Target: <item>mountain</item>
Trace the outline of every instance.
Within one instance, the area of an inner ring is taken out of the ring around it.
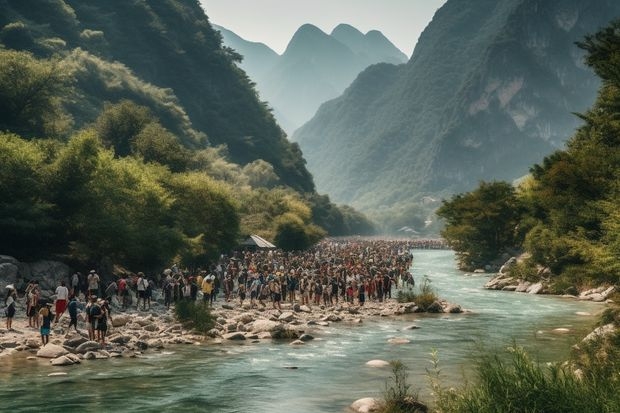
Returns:
[[[296,31],[283,54],[274,57],[275,52],[260,43],[249,42],[229,30],[219,27],[225,45],[232,48],[244,57],[240,65],[256,83],[262,99],[267,101],[272,108],[279,123],[286,131],[291,132],[311,118],[322,103],[341,94],[360,72],[370,65],[381,62],[398,63],[406,63],[407,57],[379,32],[375,30],[363,34],[350,25],[340,24],[329,35],[312,24],[305,24]]]
[[[114,0],[105,1],[89,0],[0,0],[0,41],[6,48],[29,51],[40,57],[60,56],[65,64],[73,66],[77,80],[72,112],[76,128],[92,123],[106,102],[115,102],[128,98],[148,107],[160,118],[165,126],[179,136],[185,146],[196,148],[224,144],[232,161],[243,166],[261,158],[271,164],[282,182],[300,191],[314,191],[313,182],[297,145],[290,143],[265,104],[260,101],[247,75],[236,66],[238,55],[222,46],[221,35],[213,29],[198,1],[146,0],[136,1]]]
[[[620,15],[620,3],[609,0],[448,0],[437,12],[421,36],[409,62],[401,65],[379,64],[367,68],[341,96],[322,105],[316,115],[295,133],[292,139],[299,143],[320,191],[328,193],[335,201],[349,203],[364,210],[384,210],[414,203],[426,195],[442,195],[470,190],[481,180],[511,180],[527,173],[530,166],[564,143],[581,121],[572,112],[582,112],[594,102],[599,82],[583,63],[583,53],[574,43],[608,23],[611,18]]]

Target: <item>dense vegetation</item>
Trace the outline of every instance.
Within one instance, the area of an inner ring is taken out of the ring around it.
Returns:
[[[553,153],[531,169],[531,175],[515,189],[504,183],[483,184],[474,192],[456,196],[445,202],[438,213],[446,219],[447,224],[444,235],[459,253],[462,265],[467,268],[472,261],[479,265],[512,248],[526,250],[530,258],[518,269],[535,274],[541,269],[555,277],[556,288],[560,291],[570,286],[585,287],[592,284],[617,283],[620,279],[620,265],[617,258],[620,253],[620,215],[617,207],[620,201],[620,122],[620,77],[617,70],[620,65],[620,21],[616,21],[596,34],[588,36],[578,45],[587,52],[586,62],[603,81],[597,99],[592,109],[579,116],[584,122],[567,144],[566,149]],[[487,190],[494,187],[503,189],[492,193]]]
[[[177,259],[189,265],[201,264],[237,245],[241,237],[254,232],[281,243],[282,248],[305,248],[327,233],[337,235],[372,232],[372,224],[353,209],[333,205],[327,197],[316,194],[297,146],[288,143],[264,104],[259,102],[251,83],[234,63],[239,56],[221,46],[221,41],[196,2],[77,2],[50,0],[31,8],[21,1],[1,0],[0,33],[0,253],[23,259],[52,256],[97,265],[116,263],[146,270]],[[173,68],[184,75],[167,77],[162,72]],[[150,28],[125,37],[128,31],[144,26]],[[196,116],[197,107],[210,113]],[[180,54],[174,61],[169,53]],[[123,57],[123,63],[110,60]]]
[[[620,3],[609,0],[597,0],[597,8],[584,1],[567,2],[560,0],[449,0],[439,10],[420,37],[412,57],[406,65],[378,64],[366,69],[341,96],[324,104],[313,119],[295,133],[293,139],[299,143],[320,191],[326,191],[335,201],[347,203],[384,221],[386,229],[395,230],[406,224],[421,233],[427,229],[417,223],[428,221],[423,196],[439,198],[474,189],[481,180],[511,180],[525,175],[531,165],[541,161],[543,156],[562,146],[580,122],[570,112],[584,112],[594,101],[599,81],[582,62],[582,52],[573,43],[609,23],[610,17],[620,15]],[[392,224],[402,213],[414,219],[399,226]],[[410,214],[412,204],[416,204],[416,215]]]

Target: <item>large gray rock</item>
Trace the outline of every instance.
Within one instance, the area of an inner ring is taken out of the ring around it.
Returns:
[[[12,262],[4,262],[0,264],[0,289],[4,295],[5,290],[5,286],[9,284],[17,284],[18,274],[18,267],[16,263]],[[6,256],[0,256],[1,257],[8,257]]]
[[[227,340],[245,340],[246,338],[245,334],[242,332],[230,332],[232,333],[227,333],[222,335],[223,338]]]
[[[66,349],[61,346],[49,343],[45,345],[45,346],[38,350],[37,355],[38,357],[54,359],[69,353]]]
[[[22,278],[39,280],[39,285],[42,290],[47,290],[54,291],[61,281],[68,281],[70,273],[70,268],[65,264],[55,261],[44,260],[31,263],[19,263],[19,270]]]
[[[379,411],[380,404],[378,399],[373,398],[369,398],[365,398],[359,399],[354,402],[350,405],[350,409],[357,413],[370,413]]]
[[[533,284],[525,291],[530,294],[537,294],[541,293],[543,289],[543,285],[542,282],[538,282],[538,283]]]
[[[56,366],[64,366],[71,365],[75,364],[74,360],[64,355],[59,357],[58,357],[51,360],[51,365]]]
[[[76,352],[81,353],[86,353],[90,351],[95,351],[101,349],[101,344],[95,341],[86,341],[78,346],[76,349]]]
[[[284,329],[284,326],[279,322],[268,320],[263,319],[259,319],[254,321],[251,326],[250,331],[258,333],[265,332],[269,332],[271,333],[276,331],[280,331]]]
[[[131,316],[124,314],[120,314],[118,315],[114,315],[112,322],[112,326],[115,327],[120,327],[124,326],[131,320]]]

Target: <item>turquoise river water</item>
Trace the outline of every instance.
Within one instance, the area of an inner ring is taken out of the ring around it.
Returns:
[[[603,309],[603,305],[562,298],[485,290],[481,288],[490,276],[482,274],[465,274],[456,269],[453,251],[415,250],[413,272],[419,285],[425,274],[438,295],[471,311],[465,314],[418,315],[413,314],[391,319],[368,320],[356,325],[336,323],[309,332],[317,338],[303,346],[291,346],[286,342],[264,342],[257,344],[194,345],[180,346],[141,358],[88,361],[77,367],[52,367],[46,360],[26,360],[26,355],[0,359],[0,411],[16,412],[257,412],[313,412],[346,412],[349,404],[358,398],[380,396],[390,370],[366,367],[365,363],[371,359],[400,360],[410,369],[409,381],[424,399],[429,393],[426,369],[430,367],[431,351],[437,350],[445,385],[459,384],[469,372],[477,342],[489,348],[506,347],[514,342],[525,347],[541,361],[561,360],[568,354],[570,347],[593,326],[595,314]],[[391,337],[402,337],[411,340],[409,344],[388,344]],[[54,372],[67,372],[60,376],[48,376]],[[414,324],[420,328],[411,330],[406,328]],[[568,329],[559,333],[556,328]]]

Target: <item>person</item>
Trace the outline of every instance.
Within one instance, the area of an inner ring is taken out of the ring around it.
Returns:
[[[95,339],[95,329],[98,317],[100,314],[100,308],[97,303],[97,295],[91,295],[90,300],[85,309],[87,318],[87,325],[89,337],[89,340],[94,341]]]
[[[118,291],[118,285],[116,281],[112,280],[108,285],[104,293],[104,296],[107,301],[111,300],[113,296],[116,296]]]
[[[270,287],[272,296],[273,304],[273,308],[281,310],[281,285],[279,281],[280,280],[272,280],[274,281],[270,282]]]
[[[79,278],[79,274],[76,272],[74,273],[73,274],[71,280],[71,289],[70,293],[73,295],[77,295],[79,291],[79,282],[80,282]]]
[[[69,295],[69,291],[66,285],[65,281],[61,281],[61,285],[57,287],[55,292],[56,294],[56,302],[55,306],[56,310],[56,314],[54,323],[58,323],[60,318],[65,312]]]
[[[125,309],[129,306],[127,298],[129,295],[128,287],[127,274],[122,274],[120,279],[118,282],[118,290],[117,292],[119,301],[121,304],[121,309]]]
[[[162,289],[164,294],[164,305],[167,309],[171,307],[170,306],[172,301],[172,293],[174,282],[174,280],[170,273],[168,274],[165,279],[163,283]]]
[[[16,309],[16,302],[17,296],[15,288],[12,284],[6,285],[7,294],[5,298],[5,303],[6,327],[7,331],[13,331],[12,326],[12,321],[15,315]]]
[[[41,319],[40,326],[41,324],[40,331],[41,339],[44,346],[49,343],[49,337],[51,326],[52,319],[55,317],[51,309],[53,304],[49,303],[45,303],[47,304],[41,308],[39,312]]]
[[[90,296],[95,295],[95,296],[99,294],[99,286],[100,278],[99,276],[94,269],[92,270],[91,270],[87,278],[88,288],[88,295]]]
[[[27,289],[27,312],[29,327],[34,328],[39,328],[39,317],[37,313],[39,303],[40,293],[38,287],[38,281],[34,281],[32,284],[32,288]]]
[[[208,303],[212,302],[211,301],[211,297],[213,290],[213,284],[211,279],[209,275],[208,275],[203,278],[203,280],[201,286],[201,290],[203,294],[203,302]]]
[[[240,306],[243,306],[243,303],[246,297],[246,288],[244,284],[239,284],[238,289],[238,294],[240,302]]]
[[[146,310],[146,298],[148,283],[146,277],[143,272],[138,272],[138,277],[136,283],[138,299],[137,300],[137,309],[141,308],[140,307],[140,301],[142,301],[142,310]]]
[[[77,328],[78,314],[78,303],[75,294],[71,294],[68,305],[68,311],[70,319],[70,321],[68,329],[70,330],[71,326],[74,326],[76,332],[78,332]]]
[[[96,327],[95,327],[97,334],[97,338],[104,347],[106,345],[105,340],[108,328],[108,319],[112,321],[109,304],[107,300],[99,300],[98,305],[99,303],[100,313],[97,319]]]

